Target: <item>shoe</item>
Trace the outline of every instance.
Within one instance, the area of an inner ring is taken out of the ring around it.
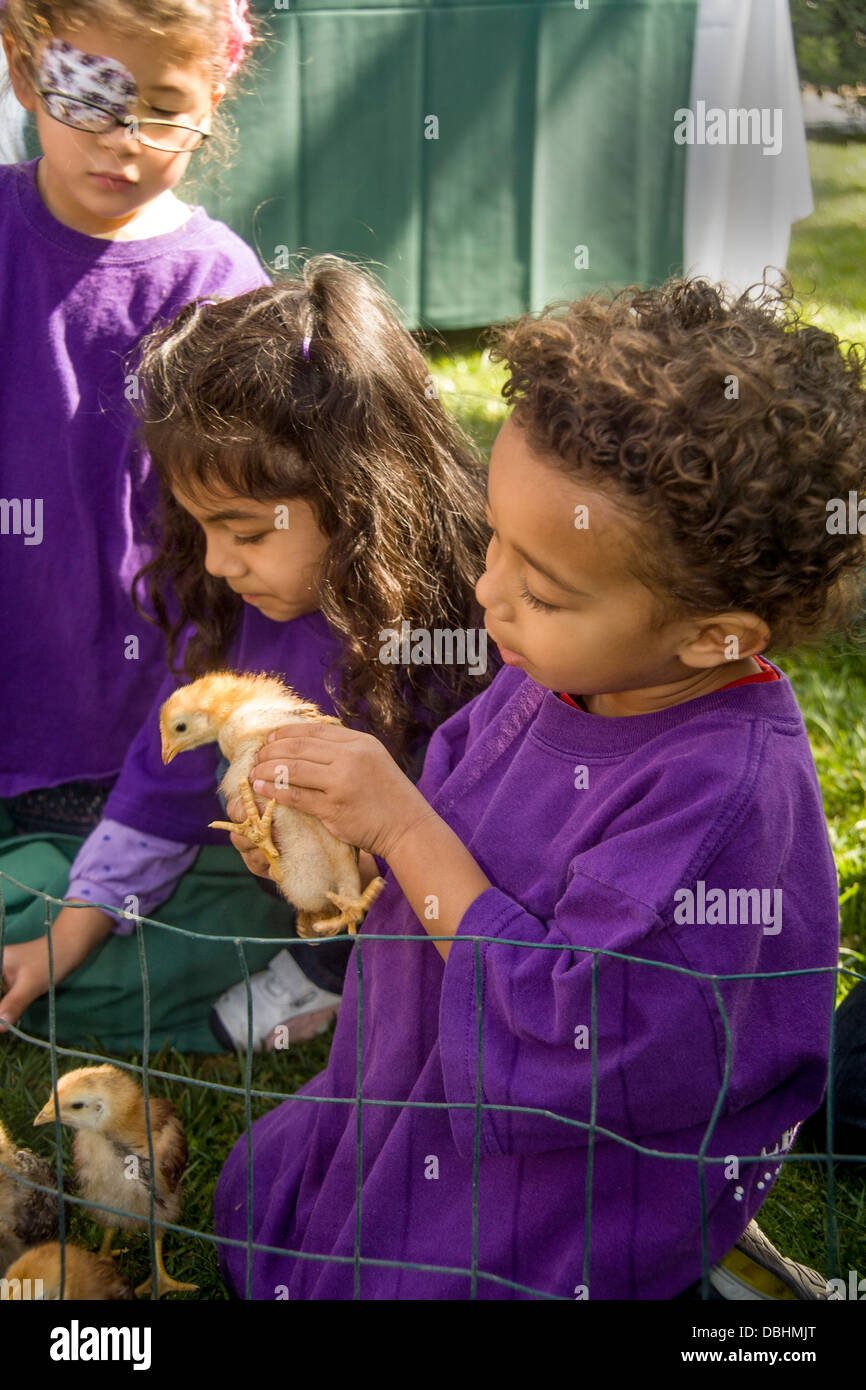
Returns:
[[[733,1250],[709,1270],[709,1284],[719,1298],[734,1301],[762,1301],[835,1300],[840,1296],[817,1271],[781,1255],[761,1230],[756,1221],[752,1220]]]
[[[261,1051],[279,1025],[288,1025],[287,1041],[300,1041],[325,1032],[341,1003],[341,996],[326,991],[313,984],[303,972],[288,949],[282,949],[271,961],[267,969],[251,976],[250,987],[252,1003],[253,1051]],[[219,1043],[227,1050],[245,1051],[248,1043],[247,994],[245,982],[241,982],[224,993],[213,1006],[209,1019],[211,1030]]]

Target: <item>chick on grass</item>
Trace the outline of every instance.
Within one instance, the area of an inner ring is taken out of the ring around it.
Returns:
[[[108,1256],[98,1255],[67,1242],[65,1246],[65,1278],[61,1279],[61,1246],[56,1240],[28,1250],[8,1268],[4,1285],[0,1289],[0,1300],[21,1301],[29,1296],[49,1301],[80,1301],[133,1300],[135,1296],[131,1283]],[[37,1281],[41,1282],[41,1293],[33,1293],[40,1285]]]
[[[58,1233],[58,1208],[56,1194],[56,1172],[50,1164],[27,1149],[20,1148],[13,1142],[0,1121],[0,1276],[29,1247],[55,1238]],[[55,1192],[42,1192],[21,1182],[22,1178],[45,1187],[55,1188]]]
[[[220,787],[228,803],[240,795],[248,817],[243,824],[212,822],[211,826],[241,834],[262,849],[269,861],[271,875],[286,899],[297,908],[297,929],[300,936],[332,935],[345,928],[352,935],[384,885],[381,878],[374,878],[362,893],[356,849],[336,839],[314,816],[269,801],[261,812],[248,779],[266,735],[286,724],[302,721],[340,723],[300,697],[278,678],[222,671],[208,674],[173,693],[162,707],[160,718],[163,763],[169,763],[177,754],[216,740],[230,765]],[[331,904],[339,911],[323,917]],[[272,825],[277,834],[279,849],[271,836]]]
[[[135,1079],[109,1064],[77,1069],[58,1079],[59,1120],[75,1129],[73,1157],[77,1186],[81,1196],[130,1214],[120,1215],[88,1208],[89,1214],[106,1230],[99,1255],[109,1256],[117,1229],[134,1230],[147,1225],[151,1182],[144,1096]],[[169,1100],[152,1098],[149,1105],[155,1172],[153,1181],[155,1226],[176,1220],[181,1206],[181,1185],[188,1154],[186,1136]],[[198,1286],[175,1281],[166,1273],[162,1254],[163,1234],[156,1230],[157,1294],[195,1291]],[[55,1121],[55,1104],[52,1096],[34,1120],[34,1126]],[[144,1295],[152,1293],[152,1275],[135,1293]]]

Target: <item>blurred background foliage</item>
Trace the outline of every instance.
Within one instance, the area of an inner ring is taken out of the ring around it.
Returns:
[[[858,94],[859,101],[866,103],[866,0],[791,0],[791,10],[798,64],[801,82],[815,86],[820,91],[830,90],[846,94],[842,89],[863,88]]]

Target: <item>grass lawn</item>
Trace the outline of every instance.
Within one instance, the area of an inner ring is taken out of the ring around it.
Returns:
[[[793,684],[807,724],[818,771],[839,876],[842,923],[842,965],[866,975],[866,791],[866,664],[863,653],[852,643],[838,642],[821,651],[778,660]],[[794,227],[788,264],[797,292],[809,317],[845,340],[866,342],[866,283],[863,276],[866,246],[866,141],[809,142],[815,212]],[[828,1273],[826,1257],[827,1183],[823,1164],[787,1164],[761,1213],[760,1222],[788,1255],[806,1260]],[[861,1167],[843,1165],[836,1168],[835,1211],[838,1234],[837,1271],[866,1270],[866,1185]],[[840,997],[855,982],[852,976],[840,977]]]
[[[846,339],[866,342],[866,230],[866,139],[841,141],[810,141],[808,149],[815,207],[813,214],[795,225],[787,264],[796,288],[812,320]]]
[[[775,658],[789,676],[807,719],[840,877],[843,920],[843,963],[866,974],[866,896],[860,888],[866,874],[866,663],[854,647],[836,643],[821,650]],[[809,143],[817,212],[795,228],[788,265],[810,317],[844,337],[866,339],[866,234],[866,143]],[[211,1196],[224,1159],[245,1128],[243,1059],[171,1053],[153,1059],[154,1069],[238,1089],[241,1094],[210,1091],[199,1085],[153,1080],[153,1092],[171,1097],[184,1124],[191,1148],[182,1223],[196,1231],[212,1232]],[[783,1252],[830,1274],[827,1238],[827,1179],[824,1165],[812,1160],[787,1163],[760,1216],[761,1224]],[[486,453],[506,413],[499,391],[503,377],[480,350],[478,333],[449,334],[429,358],[442,395]],[[32,1118],[51,1093],[47,1053],[25,1043],[4,1041],[3,1115],[13,1133],[50,1158],[53,1154],[53,1133],[31,1130]],[[866,1187],[862,1171],[837,1164],[835,1186],[837,1237],[834,1273],[866,1269]],[[287,1095],[324,1067],[331,1034],[283,1052],[252,1058],[253,1088]],[[200,1284],[199,1298],[226,1298],[217,1270],[215,1246],[203,1239],[170,1234],[166,1248],[167,1265],[173,1276]],[[120,1262],[137,1284],[149,1270],[147,1236],[134,1235],[117,1243],[129,1247]],[[70,1207],[71,1235],[92,1248],[99,1242],[99,1228]],[[266,1112],[275,1100],[253,1101],[253,1119]],[[61,1072],[83,1063],[77,1058],[61,1058]]]

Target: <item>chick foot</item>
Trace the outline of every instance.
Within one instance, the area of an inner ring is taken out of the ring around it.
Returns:
[[[174,1280],[167,1272],[163,1261],[162,1248],[162,1240],[158,1237],[156,1241],[157,1283],[157,1297],[160,1298],[169,1293],[197,1292],[199,1286]],[[152,1273],[146,1281],[135,1289],[136,1296],[146,1297],[152,1294],[153,1284],[153,1278]]]
[[[209,828],[223,829],[245,837],[263,851],[269,862],[272,877],[279,883],[279,879],[274,870],[279,864],[280,857],[271,835],[271,824],[276,801],[273,799],[268,802],[264,812],[260,814],[248,779],[244,778],[239,789],[247,819],[243,823],[225,822],[211,822]]]
[[[98,1254],[99,1258],[107,1257],[112,1259],[116,1256],[124,1254],[128,1252],[128,1247],[122,1247],[118,1249],[113,1248],[113,1242],[117,1235],[117,1228],[106,1228],[104,1236]]]
[[[358,898],[349,898],[328,890],[325,895],[340,911],[338,915],[314,921],[312,913],[298,913],[298,931],[301,936],[320,935],[334,935],[345,927],[350,935],[356,935],[358,926],[384,887],[384,880],[376,876]],[[305,918],[304,925],[307,930],[302,930],[301,917]]]

